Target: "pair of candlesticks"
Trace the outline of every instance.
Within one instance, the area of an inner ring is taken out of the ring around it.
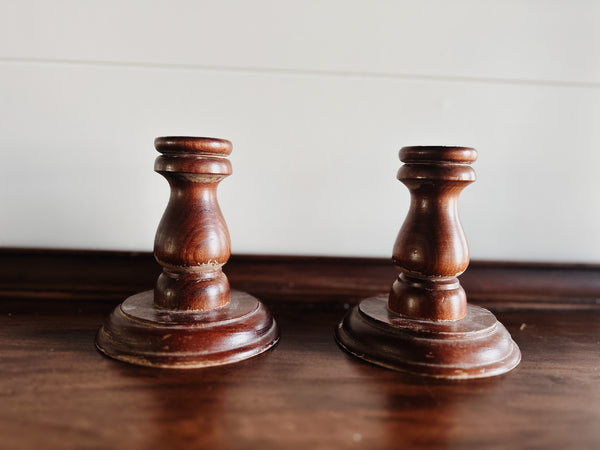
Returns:
[[[187,137],[162,137],[155,140],[155,147],[161,154],[155,161],[155,170],[168,180],[171,191],[169,202],[157,230],[154,247],[154,256],[163,269],[153,290],[131,296],[115,309],[99,330],[96,340],[97,348],[110,357],[133,364],[167,368],[195,368],[233,363],[260,354],[275,345],[279,338],[278,326],[269,311],[258,299],[244,292],[231,290],[222,268],[230,257],[230,238],[216,196],[218,183],[232,172],[228,158],[233,144],[223,139]],[[478,153],[470,147],[403,147],[400,152],[401,167],[397,176],[411,191],[410,209],[394,246],[392,260],[401,272],[388,294],[365,299],[348,313],[335,330],[336,341],[346,351],[368,362],[400,371],[441,378],[474,378],[498,375],[513,369],[520,361],[520,351],[503,325],[487,309],[467,304],[465,293],[457,278],[468,266],[469,258],[466,240],[458,217],[457,202],[461,190],[476,179],[471,165]]]

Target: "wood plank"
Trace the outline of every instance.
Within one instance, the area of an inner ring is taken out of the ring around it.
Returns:
[[[599,311],[508,311],[497,314],[523,351],[523,361],[515,371],[501,377],[460,382],[437,381],[417,378],[372,366],[346,355],[333,342],[333,328],[346,310],[341,302],[304,303],[275,301],[268,304],[282,327],[282,340],[272,351],[235,365],[190,371],[162,370],[131,366],[102,357],[93,347],[94,335],[108,308],[85,302],[79,312],[68,302],[52,301],[52,310],[42,310],[5,299],[0,303],[0,429],[3,447],[14,449],[45,448],[258,448],[267,449],[396,448],[400,445],[418,449],[453,448],[469,449],[544,448],[599,448],[600,390],[597,325],[600,319]]]
[[[105,301],[113,304],[136,292],[152,288],[161,269],[150,253],[16,249],[0,249],[0,298],[9,299],[13,298],[49,300],[54,299],[69,299],[75,302]],[[267,301],[298,301],[304,303],[318,302],[320,298],[350,304],[364,297],[387,292],[398,272],[388,259],[372,258],[308,257],[287,256],[233,255],[224,268],[234,288],[247,291]],[[590,265],[495,262],[474,261],[460,279],[470,301],[495,308],[600,308],[600,265]]]
[[[424,379],[376,367],[349,356],[337,347],[332,336],[335,326],[358,297],[386,290],[396,270],[384,259],[234,255],[228,265],[231,284],[260,293],[281,327],[281,341],[273,350],[234,365],[195,370],[162,370],[128,365],[102,357],[93,347],[95,332],[114,304],[129,292],[150,287],[159,269],[149,253],[14,249],[0,249],[0,432],[3,447],[14,449],[49,448],[130,448],[170,447],[293,449],[397,448],[399,444],[420,449],[599,448],[597,425],[600,420],[600,361],[597,356],[600,309],[596,303],[600,289],[600,266],[475,261],[462,280],[470,297],[487,300],[521,349],[523,360],[515,370],[500,377],[462,381]]]

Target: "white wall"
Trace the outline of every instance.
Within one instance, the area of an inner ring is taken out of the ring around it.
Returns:
[[[234,253],[256,253],[388,256],[408,206],[408,190],[394,178],[400,165],[396,151],[405,144],[474,145],[481,155],[474,167],[480,179],[461,195],[460,211],[474,259],[600,262],[600,1],[346,1],[342,0],[266,1],[39,1],[0,2],[0,246],[149,250],[169,193],[167,183],[153,171],[153,138],[162,135],[191,135],[221,137],[233,141],[234,175],[220,185],[220,202],[230,228]]]

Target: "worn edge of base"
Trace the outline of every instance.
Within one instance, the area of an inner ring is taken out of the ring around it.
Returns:
[[[277,322],[267,307],[257,298],[241,291],[231,291],[236,293],[245,295],[256,301],[258,310],[262,309],[266,316],[265,324],[269,324],[268,328],[253,341],[218,352],[209,353],[192,351],[154,352],[140,350],[138,353],[130,352],[122,349],[122,343],[112,338],[111,333],[107,330],[106,323],[102,324],[95,336],[95,346],[100,353],[112,359],[131,364],[148,367],[175,369],[189,369],[227,365],[248,359],[263,353],[275,346],[280,341],[280,334]],[[109,318],[119,313],[126,322],[139,324],[144,323],[150,327],[159,329],[163,328],[170,333],[176,332],[173,327],[162,323],[138,318],[122,312],[122,302],[110,313]],[[125,301],[137,295],[150,293],[152,291],[145,291],[128,297]],[[219,323],[226,327],[228,320]]]
[[[265,335],[271,334],[271,332],[275,334],[275,338],[262,347],[257,348],[246,352],[241,352],[230,358],[218,361],[199,358],[191,363],[184,360],[176,364],[153,362],[142,356],[131,355],[124,353],[112,353],[102,346],[101,341],[110,339],[104,329],[104,325],[101,326],[96,335],[95,344],[96,349],[103,355],[111,359],[130,364],[139,366],[168,369],[195,369],[209,367],[214,367],[237,363],[259,355],[269,350],[279,343],[280,338],[279,327],[273,318],[273,325]],[[191,353],[180,353],[180,355],[188,355]],[[189,358],[191,362],[195,358]],[[104,339],[100,338],[102,333]],[[173,356],[177,357],[177,353]]]
[[[357,358],[374,365],[399,372],[422,377],[447,380],[462,380],[482,378],[488,378],[503,375],[513,370],[520,364],[522,357],[520,349],[509,334],[511,342],[511,351],[503,358],[497,362],[514,360],[514,362],[504,367],[499,367],[489,371],[471,374],[466,373],[457,375],[445,374],[435,374],[430,372],[414,370],[413,367],[429,367],[434,366],[420,363],[412,363],[408,360],[404,365],[387,363],[379,358],[373,356],[365,352],[355,351],[352,347],[344,342],[343,336],[346,336],[346,341],[351,342],[358,342],[351,334],[346,331],[343,325],[349,315],[353,313],[355,309],[358,309],[359,305],[355,305],[338,324],[334,333],[335,340],[339,347],[351,355]],[[450,368],[454,366],[444,366]]]

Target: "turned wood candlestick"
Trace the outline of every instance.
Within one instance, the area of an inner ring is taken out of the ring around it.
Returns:
[[[520,351],[502,324],[487,309],[467,304],[466,295],[457,278],[468,267],[469,259],[467,243],[459,220],[457,207],[459,194],[467,185],[475,181],[475,173],[469,165],[478,157],[475,149],[461,147],[405,147],[400,152],[400,160],[405,163],[398,172],[398,178],[409,188],[411,195],[410,209],[394,246],[392,260],[401,271],[388,296],[374,297],[364,300],[349,312],[336,330],[336,339],[340,346],[352,354],[369,362],[393,369],[440,378],[472,378],[498,375],[514,368],[520,362]]]
[[[231,164],[227,157],[233,148],[229,141],[218,139],[186,137],[163,137],[155,139],[155,147],[161,154],[155,161],[155,170],[168,180],[171,190],[169,202],[157,230],[154,248],[154,256],[163,269],[153,290],[131,296],[118,306],[99,330],[96,340],[98,349],[112,358],[139,365],[176,368],[190,368],[226,364],[252,357],[272,347],[278,340],[277,325],[269,312],[260,301],[246,293],[231,290],[222,268],[230,257],[230,239],[227,227],[217,201],[217,184],[232,172]]]

